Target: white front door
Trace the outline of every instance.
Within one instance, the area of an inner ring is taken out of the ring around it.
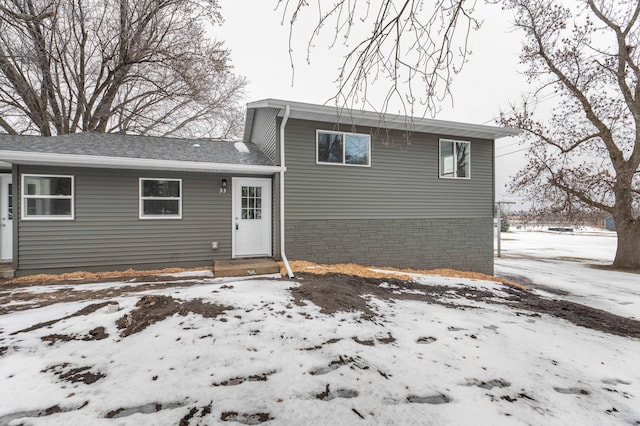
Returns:
[[[272,244],[271,237],[272,233],[271,212],[271,179],[259,178],[232,178],[233,202],[232,212],[233,216],[233,257],[270,257],[272,253]]]
[[[12,260],[13,244],[13,210],[12,187],[12,178],[10,174],[0,174],[0,261],[8,262]]]

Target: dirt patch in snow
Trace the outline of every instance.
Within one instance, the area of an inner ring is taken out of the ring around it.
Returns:
[[[90,366],[75,367],[71,367],[69,363],[63,363],[51,366],[44,370],[42,370],[43,373],[48,372],[52,372],[58,376],[61,380],[73,383],[78,383],[91,384],[107,376],[99,371],[94,372]]]
[[[233,309],[231,306],[219,305],[206,303],[199,299],[184,301],[167,296],[161,296],[148,295],[142,297],[136,304],[136,308],[116,321],[117,328],[123,331],[119,334],[123,337],[139,332],[151,325],[175,314],[183,316],[193,313],[200,315],[206,318],[214,318],[228,310]]]
[[[454,304],[450,300],[460,298],[483,302],[508,305],[524,311],[526,315],[535,315],[545,314],[566,320],[583,327],[625,337],[640,338],[640,321],[618,316],[598,309],[563,300],[544,298],[532,292],[505,285],[502,291],[504,295],[499,297],[493,292],[470,287],[431,286],[395,278],[366,278],[334,273],[327,273],[320,275],[305,272],[297,274],[296,280],[301,286],[291,288],[296,304],[303,305],[310,302],[320,307],[321,313],[330,314],[341,312],[360,312],[363,319],[372,320],[379,316],[367,301],[372,297],[387,300],[413,300],[442,305],[453,308],[466,309],[474,307],[464,305],[459,302]]]
[[[451,303],[449,299],[461,297],[471,300],[487,301],[495,296],[493,292],[465,287],[430,286],[396,278],[370,278],[334,273],[327,273],[320,275],[309,273],[298,273],[295,280],[302,285],[290,289],[297,305],[304,306],[308,300],[321,308],[321,313],[332,314],[339,312],[360,312],[363,319],[372,319],[377,317],[377,313],[373,311],[368,302],[371,297],[385,300],[413,300],[455,308],[464,308],[465,306],[458,303]],[[520,290],[505,286],[505,292],[519,293]]]
[[[640,274],[640,268],[617,268],[610,264],[590,264],[589,266],[592,268],[597,269],[614,271],[623,272],[629,273]]]
[[[247,377],[236,377],[229,379],[221,381],[222,382],[213,383],[213,386],[235,386],[246,382],[267,381],[269,376],[277,372],[274,370],[259,374],[251,375]]]
[[[224,422],[228,422],[229,421],[247,425],[255,425],[269,421],[275,419],[268,413],[261,412],[255,413],[240,413],[233,411],[228,411],[221,414],[220,420]]]
[[[107,301],[103,302],[91,304],[79,310],[74,313],[61,318],[39,323],[25,329],[20,330],[11,334],[13,335],[21,333],[28,332],[42,328],[47,327],[56,323],[63,320],[78,316],[85,316],[90,314],[110,304],[115,302]]]
[[[47,306],[55,303],[105,299],[118,297],[150,290],[179,287],[188,287],[202,283],[199,279],[193,278],[186,279],[177,277],[151,276],[145,276],[129,280],[126,285],[117,285],[95,290],[82,288],[82,286],[74,288],[59,288],[46,292],[36,292],[24,291],[25,285],[14,284],[0,287],[0,315],[25,310]],[[56,285],[74,285],[79,283],[75,281],[58,281]],[[88,283],[118,281],[114,280],[96,280],[83,282]]]
[[[94,272],[80,271],[58,274],[38,274],[8,279],[0,280],[0,284],[10,285],[15,284],[26,285],[33,284],[37,285],[64,283],[71,281],[77,284],[98,281],[104,282],[141,277],[147,278],[164,274],[173,274],[187,272],[202,271],[203,276],[212,276],[211,274],[213,269],[200,267],[187,269],[183,268],[167,268],[159,270],[138,270],[130,269],[123,271]],[[165,280],[172,277],[162,276],[161,279]]]
[[[539,296],[507,278],[497,280],[507,284],[501,289],[502,295],[498,297],[495,292],[466,286],[431,286],[414,282],[408,273],[423,273],[424,271],[404,270],[407,274],[380,273],[359,265],[318,265],[305,262],[293,262],[294,269],[306,271],[296,273],[296,281],[301,284],[290,289],[297,305],[303,305],[310,302],[320,307],[321,313],[332,314],[339,312],[357,312],[364,319],[374,319],[378,316],[373,305],[369,303],[372,298],[390,301],[395,300],[413,300],[460,309],[469,309],[474,307],[465,305],[463,300],[503,304],[522,310],[521,314],[534,316],[546,314],[567,320],[577,325],[625,337],[640,338],[640,321],[622,317],[572,302]],[[131,283],[94,290],[77,288],[58,288],[49,292],[18,291],[25,285],[0,286],[0,315],[57,303],[93,300],[103,300],[144,291],[197,285],[202,283],[200,279],[159,276],[132,277]],[[214,317],[232,307],[208,304],[198,301],[181,301],[164,296],[145,296],[134,311],[119,320],[123,336],[143,329],[149,325],[176,313],[183,315],[192,312],[208,317]],[[108,301],[92,304],[66,317],[37,324],[14,333],[26,332],[51,325],[58,321],[80,315],[87,315],[113,302]],[[475,273],[459,275],[460,271],[452,271],[450,276],[497,281],[494,277],[490,277]],[[364,345],[375,342],[357,337]],[[332,272],[338,270],[351,271],[351,274]],[[56,284],[78,284],[75,280]],[[0,356],[8,350],[0,347]],[[535,283],[523,283],[527,286],[536,287]],[[377,343],[388,343],[379,339]]]
[[[209,415],[212,411],[212,402],[205,406],[198,409],[198,407],[192,407],[188,413],[180,420],[179,426],[189,426],[192,419],[197,416],[201,418]],[[200,423],[196,417],[196,419],[198,425],[206,423]]]
[[[61,334],[53,334],[41,337],[41,340],[48,342],[50,346],[54,344],[59,341],[66,342],[73,340],[80,340],[84,341],[101,340],[106,338],[109,336],[106,331],[105,327],[99,326],[89,331],[86,335],[82,336]]]
[[[580,326],[621,336],[640,339],[640,321],[612,314],[608,312],[565,300],[547,299],[529,293],[519,301],[515,306],[531,311],[549,315],[564,319]]]
[[[391,267],[383,267],[365,266],[351,263],[345,264],[319,264],[307,261],[291,261],[290,265],[293,272],[321,275],[325,275],[335,273],[348,275],[365,278],[383,278],[407,280],[411,280],[413,274],[428,275],[436,275],[448,277],[474,279],[500,282],[524,290],[525,286],[517,282],[507,279],[475,272],[463,271],[448,269],[434,269],[428,270],[406,269],[402,269]],[[282,276],[287,276],[287,272],[284,266],[283,262],[279,262]]]

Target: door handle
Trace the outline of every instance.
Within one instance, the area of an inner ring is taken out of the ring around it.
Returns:
[[[5,227],[6,225],[7,220],[4,216],[2,219],[2,225],[0,226]]]
[[[236,216],[235,226],[235,230],[239,230],[239,224],[238,219]]]

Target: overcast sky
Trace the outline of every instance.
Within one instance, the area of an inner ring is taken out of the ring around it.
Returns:
[[[246,76],[249,81],[246,102],[267,98],[274,98],[320,104],[324,103],[337,91],[334,82],[341,59],[340,52],[328,49],[327,38],[316,44],[312,52],[310,65],[306,63],[306,40],[302,39],[304,25],[311,25],[312,21],[300,22],[301,29],[294,42],[295,75],[292,83],[292,72],[288,52],[288,25],[281,26],[281,11],[274,11],[276,0],[220,0],[225,23],[215,29],[215,38],[223,40],[230,51],[236,73]],[[470,46],[473,53],[461,74],[457,75],[453,83],[453,105],[450,99],[441,105],[443,109],[434,117],[439,119],[480,124],[493,124],[501,109],[506,110],[511,103],[517,102],[528,89],[524,78],[519,72],[518,57],[521,35],[511,30],[510,23],[511,17],[498,6],[488,6],[480,2],[478,6],[478,14],[485,22],[480,30],[471,34]],[[496,147],[496,200],[514,200],[513,196],[508,195],[504,188],[513,174],[524,165],[523,153],[515,138],[503,138],[498,141]],[[374,93],[382,94],[386,88],[374,88]]]

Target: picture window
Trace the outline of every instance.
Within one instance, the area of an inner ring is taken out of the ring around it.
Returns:
[[[331,164],[355,166],[370,166],[371,146],[371,139],[370,135],[362,134],[339,132],[334,132],[318,130],[316,144],[316,160],[318,164]]]

